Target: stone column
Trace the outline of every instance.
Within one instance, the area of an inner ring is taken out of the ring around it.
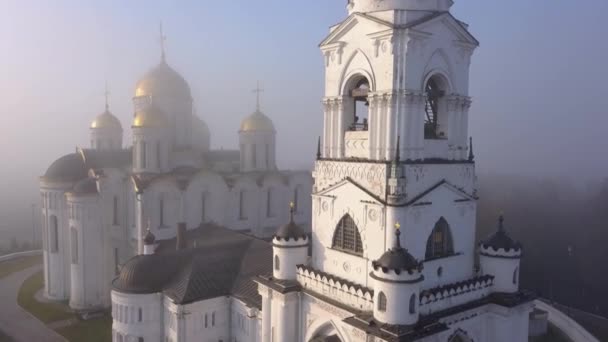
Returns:
[[[396,128],[396,111],[394,110],[396,97],[391,93],[385,95],[386,106],[386,110],[385,135],[385,143],[384,158],[387,160],[391,160],[394,158],[394,154],[396,145],[396,138],[395,134]]]
[[[471,98],[467,97],[462,97],[461,118],[461,124],[462,122],[461,135],[459,145],[461,148],[461,154],[460,159],[467,159],[468,132],[469,111],[472,103]]]
[[[459,97],[451,95],[446,100],[447,104],[446,109],[447,107],[448,131],[447,129],[448,147],[448,158],[452,160],[459,158],[458,150],[458,146],[460,141],[461,119],[461,113],[459,109]]]
[[[137,245],[138,247],[137,254],[140,255],[144,253],[144,246],[143,242],[144,230],[144,225],[146,224],[144,221],[144,196],[143,192],[141,193],[136,193],[135,200],[136,198],[136,217],[137,239]]]
[[[331,109],[330,101],[328,98],[324,98],[322,102],[324,110],[323,138],[323,142],[322,157],[326,158],[330,157],[330,145],[331,141],[330,134]]]
[[[407,119],[407,100],[406,93],[400,90],[398,97],[399,97],[397,114],[398,120],[397,127],[397,136],[401,138],[399,139],[400,145],[399,144],[400,151],[400,160],[407,160],[407,153],[406,149],[408,136],[407,128],[408,130]]]
[[[425,116],[424,109],[426,101],[426,95],[421,93],[417,93],[414,101],[415,125],[414,130],[416,138],[415,137],[414,154],[413,159],[416,160],[424,159],[424,130]]]
[[[369,159],[375,159],[376,155],[376,127],[378,124],[378,107],[379,103],[378,98],[375,94],[370,93],[368,97],[369,104],[368,117],[368,135],[369,155]]]
[[[386,108],[386,98],[383,94],[378,97],[377,121],[377,125],[375,129],[376,135],[375,143],[376,143],[375,155],[374,159],[379,160],[384,159],[384,154],[385,142],[386,136],[385,138],[384,134],[386,123],[386,115],[387,117]]]
[[[336,115],[337,127],[336,133],[337,135],[336,154],[335,158],[344,158],[344,144],[345,132],[344,121],[345,123],[344,117],[345,113],[344,112],[344,107],[343,98],[341,97],[335,99],[335,106],[334,110]]]

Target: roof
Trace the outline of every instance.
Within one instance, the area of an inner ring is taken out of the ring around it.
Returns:
[[[80,149],[79,151],[87,169],[114,168],[130,168],[132,161],[132,153],[131,149],[111,150]]]
[[[260,131],[271,132],[275,132],[274,124],[271,119],[261,112],[258,110],[244,119],[241,124],[240,129],[241,132]]]
[[[114,129],[122,132],[122,126],[120,122],[117,117],[112,114],[107,108],[103,113],[99,114],[93,121],[90,126],[91,129],[100,129],[105,128]]]
[[[372,267],[376,270],[380,269],[385,273],[392,271],[399,275],[403,270],[411,274],[415,271],[422,271],[422,263],[418,261],[405,249],[400,246],[400,229],[396,229],[395,246],[387,251],[377,260],[372,262]]]
[[[136,128],[145,127],[169,127],[169,120],[163,111],[154,104],[149,104],[144,108],[136,112],[132,125],[132,127]]]
[[[294,209],[292,203],[290,210],[290,220],[287,224],[280,226],[276,232],[273,237],[278,240],[288,241],[292,239],[297,242],[300,239],[306,240],[308,237],[307,233],[298,225],[294,221],[293,214],[294,216]]]
[[[42,178],[52,181],[58,181],[75,182],[87,177],[88,171],[83,160],[79,154],[75,153],[72,153],[61,157],[51,164]]]
[[[488,249],[490,248],[496,251],[502,249],[506,252],[512,251],[518,252],[522,250],[522,245],[517,241],[511,238],[504,228],[504,217],[501,215],[499,219],[499,226],[498,231],[491,235],[480,243],[481,247]]]
[[[209,224],[186,232],[186,245],[184,249],[176,250],[176,238],[160,242],[155,255],[140,255],[129,260],[113,284],[115,290],[127,293],[151,293],[162,292],[178,304],[186,304],[207,299],[230,295],[250,305],[261,308],[261,298],[257,292],[257,286],[253,280],[256,275],[272,273],[272,246],[267,242],[213,224]]]
[[[181,75],[167,64],[165,60],[163,59],[160,64],[146,73],[143,78],[137,82],[135,93],[135,97],[163,97],[163,96],[181,99],[191,100],[191,93],[189,85]]]

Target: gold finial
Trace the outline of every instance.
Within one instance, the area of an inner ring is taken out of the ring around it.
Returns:
[[[293,201],[290,201],[289,205],[290,207],[290,222],[292,223],[294,222],[294,218],[295,204]]]
[[[295,208],[295,204],[292,200],[289,205],[291,209],[294,209]]]
[[[104,93],[105,99],[105,110],[108,111],[109,111],[109,99],[108,101],[109,95],[111,93],[109,93],[107,81],[105,83],[105,89]]]
[[[258,80],[256,89],[253,90],[254,93],[256,93],[256,111],[260,111],[260,93],[264,91],[260,86],[260,82]]]
[[[163,32],[163,25],[161,20],[159,28],[160,36],[161,55],[161,58],[162,62],[165,62],[166,55],[165,52],[165,45],[166,37]]]
[[[401,226],[399,222],[397,222],[395,223],[395,227],[398,231],[399,230]]]

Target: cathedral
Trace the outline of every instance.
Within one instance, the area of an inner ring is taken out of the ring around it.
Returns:
[[[240,150],[210,149],[211,132],[205,122],[193,112],[193,101],[189,85],[167,62],[163,50],[160,63],[137,82],[133,96],[134,112],[131,127],[133,140],[129,147],[123,147],[123,128],[118,118],[112,114],[106,100],[105,110],[94,119],[90,126],[90,148],[79,148],[55,161],[40,179],[42,202],[42,232],[44,263],[44,295],[51,300],[68,300],[71,308],[78,311],[93,311],[110,308],[111,283],[127,260],[144,252],[143,236],[149,231],[160,241],[175,238],[181,230],[188,231],[207,225],[218,225],[262,239],[270,239],[279,225],[288,219],[285,203],[295,202],[295,220],[310,231],[310,195],[312,180],[309,170],[294,171],[278,170],[276,162],[276,132],[272,120],[260,110],[258,88],[258,106],[252,114],[244,118],[238,130]]]
[[[519,269],[524,247],[509,236],[507,222],[499,216],[494,234],[480,241],[475,240],[477,189],[473,145],[469,133],[469,71],[472,55],[479,44],[466,25],[451,14],[452,0],[348,0],[346,19],[330,28],[320,47],[324,59],[325,85],[323,127],[312,174],[276,171],[274,160],[274,130],[269,119],[258,111],[244,121],[240,131],[240,151],[208,151],[208,130],[193,114],[186,82],[163,62],[136,86],[133,150],[122,150],[120,124],[107,112],[92,123],[92,147],[56,161],[42,180],[47,230],[45,249],[46,293],[51,298],[68,298],[74,308],[111,302],[113,342],[238,342],[370,342],[527,342],[534,295],[519,288]],[[106,279],[111,292],[97,280]]]

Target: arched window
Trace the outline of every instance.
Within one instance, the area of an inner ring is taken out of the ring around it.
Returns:
[[[119,205],[117,196],[114,196],[113,199],[113,225],[116,226],[118,225],[118,205]]]
[[[382,292],[380,292],[378,296],[378,303],[377,305],[378,311],[382,312],[386,312],[387,303],[387,299],[386,295]]]
[[[518,278],[519,270],[517,266],[513,273],[513,284],[516,285],[518,284]]]
[[[333,248],[357,255],[363,255],[363,250],[361,238],[359,231],[354,221],[351,216],[347,214],[341,219],[336,227],[333,238],[332,248]]]
[[[412,294],[410,298],[409,305],[409,313],[411,314],[415,314],[416,312],[416,294]]]
[[[451,233],[449,225],[446,220],[442,217],[436,224],[430,236],[427,241],[425,259],[433,259],[448,256],[454,254],[453,242]]]
[[[447,82],[439,75],[433,75],[427,82],[425,86],[425,93],[426,97],[424,135],[425,139],[443,139],[447,138],[447,107],[445,98],[447,87]]]
[[[280,270],[280,260],[278,256],[279,255],[275,255],[274,262],[274,267],[276,271]]]

